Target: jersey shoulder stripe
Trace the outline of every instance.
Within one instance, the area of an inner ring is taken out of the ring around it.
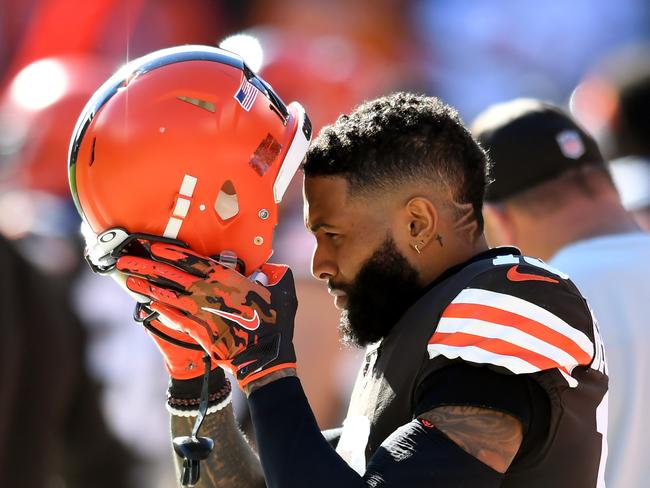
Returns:
[[[427,347],[430,359],[441,355],[451,359],[459,358],[475,363],[501,366],[516,374],[525,374],[557,368],[569,375],[575,366],[590,364],[594,354],[594,345],[588,336],[551,312],[533,303],[513,295],[476,288],[467,288],[460,293],[443,312],[435,332],[431,337]]]
[[[593,355],[593,344],[589,337],[552,312],[532,302],[508,293],[504,293],[478,288],[465,288],[450,304],[483,305],[507,312],[544,325],[548,329],[554,331],[570,340],[589,355]]]

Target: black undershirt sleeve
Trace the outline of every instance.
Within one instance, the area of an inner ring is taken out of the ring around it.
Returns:
[[[522,423],[524,438],[515,462],[525,461],[528,454],[534,454],[535,450],[542,444],[548,432],[550,420],[550,403],[547,395],[539,384],[529,375],[502,374],[484,366],[476,366],[463,362],[457,362],[428,374],[416,391],[415,412],[416,417],[437,407],[448,405],[459,405],[489,408],[501,411],[517,418]]]
[[[496,409],[510,414],[520,420],[526,431],[530,422],[530,397],[528,391],[528,384],[531,380],[526,375],[501,374],[483,366],[473,366],[464,362],[457,362],[428,374],[424,380],[420,382],[415,394],[415,417],[436,407],[448,405],[464,405]]]
[[[291,377],[278,380],[262,387],[251,394],[249,402],[261,460],[268,486],[286,488],[307,486],[311,488],[400,487],[483,487],[487,488],[500,486],[503,476],[464,451],[434,427],[426,427],[417,419],[401,427],[385,440],[369,461],[365,475],[361,477],[341,459],[319,430],[298,378]],[[417,415],[441,405],[472,405],[502,410],[521,419],[525,431],[530,430],[532,410],[529,380],[511,375],[502,375],[487,369],[462,364],[447,367],[427,377],[418,391]]]

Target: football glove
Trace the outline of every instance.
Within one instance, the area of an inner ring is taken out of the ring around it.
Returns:
[[[235,374],[241,387],[274,371],[286,368],[295,368],[296,360],[292,339],[297,302],[292,274],[288,266],[266,264],[260,269],[269,283],[265,286],[246,277],[214,260],[199,255],[188,249],[166,243],[156,242],[150,245],[151,259],[127,255],[120,257],[116,266],[119,271],[128,275],[126,285],[133,292],[149,297],[152,301],[147,306],[175,325],[199,344],[221,365]]]
[[[137,307],[135,319],[143,323],[148,334],[152,338],[162,355],[167,371],[172,379],[181,380],[186,380],[202,376],[204,372],[203,361],[204,351],[190,336],[183,332],[169,328],[162,324],[159,319],[154,318],[156,314],[148,313],[143,307]],[[213,368],[218,366],[213,362]]]

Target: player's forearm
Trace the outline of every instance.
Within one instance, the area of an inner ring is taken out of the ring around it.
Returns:
[[[206,417],[198,435],[210,437],[214,440],[214,448],[208,459],[201,462],[201,473],[199,482],[195,486],[199,488],[262,488],[266,486],[264,480],[259,460],[236,425],[231,404],[227,407]],[[173,436],[190,435],[194,422],[194,418],[181,417],[172,415],[171,426]],[[183,460],[174,454],[178,476],[182,468]]]

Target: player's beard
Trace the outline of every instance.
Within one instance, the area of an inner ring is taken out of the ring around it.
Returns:
[[[340,289],[347,294],[346,308],[341,315],[339,328],[343,343],[350,345],[364,347],[385,337],[407,309],[412,305],[421,292],[422,288],[418,281],[418,273],[398,250],[392,237],[388,236],[385,240],[362,266],[352,284],[344,285],[330,282],[331,287]]]

